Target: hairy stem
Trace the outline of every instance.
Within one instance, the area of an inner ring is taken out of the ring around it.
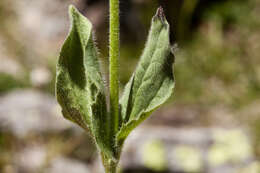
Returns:
[[[117,172],[117,168],[118,162],[116,162],[108,158],[103,154],[101,152],[102,160],[105,170],[105,173],[115,173]]]
[[[109,48],[110,68],[110,104],[111,120],[112,134],[114,135],[118,131],[119,123],[119,90],[118,73],[118,69],[119,49],[119,0],[110,0],[110,25],[109,42],[110,46]]]
[[[105,167],[105,173],[116,173],[117,171],[117,164],[112,162],[109,162]]]

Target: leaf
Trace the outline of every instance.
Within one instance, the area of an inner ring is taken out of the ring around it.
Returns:
[[[174,58],[171,52],[171,48],[169,38],[169,25],[163,13],[163,9],[160,7],[157,11],[156,15],[152,18],[152,23],[147,42],[145,48],[135,72],[126,86],[122,97],[120,100],[121,111],[121,115],[123,118],[123,124],[120,130],[117,135],[117,140],[119,145],[121,145],[130,132],[145,119],[149,116],[151,112],[161,105],[171,96],[173,89],[174,85],[174,81],[173,72],[172,66]]]
[[[72,22],[71,30],[61,50],[57,66],[56,87],[56,96],[58,101],[62,108],[63,116],[77,124],[86,130],[89,130],[101,150],[108,155],[112,155],[110,134],[109,129],[105,91],[101,73],[99,68],[98,55],[93,39],[92,24],[71,5],[69,9],[70,18]]]

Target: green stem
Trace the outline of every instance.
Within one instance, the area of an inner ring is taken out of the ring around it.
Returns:
[[[110,67],[110,104],[111,120],[112,134],[114,135],[118,131],[119,123],[119,92],[118,73],[118,69],[119,49],[119,0],[110,0],[110,30],[109,41],[110,47],[109,47]]]
[[[105,157],[105,155],[101,154],[102,158],[102,161],[105,169],[105,173],[115,173],[117,172],[117,168],[118,162],[114,162],[114,161]]]
[[[117,152],[115,148],[114,139],[113,139],[118,130],[119,126],[119,82],[118,77],[119,45],[119,0],[110,0],[110,12],[109,43],[109,57],[110,65],[109,69],[110,81],[110,112],[111,120],[110,124],[111,130],[111,134],[110,136],[112,140],[112,144],[111,145],[114,149],[115,154],[117,155]],[[105,157],[106,156],[102,154],[102,158],[104,167],[106,173],[116,173],[117,166],[118,162],[115,162],[113,159]]]
[[[105,168],[105,173],[116,173],[117,171],[117,164],[115,163],[109,163]]]

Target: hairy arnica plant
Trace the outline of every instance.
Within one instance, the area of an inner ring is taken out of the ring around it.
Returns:
[[[92,25],[89,20],[79,13],[75,7],[70,6],[69,11],[71,22],[71,27],[70,32],[62,47],[57,66],[56,87],[56,96],[58,101],[62,108],[63,117],[77,124],[91,134],[101,155],[102,160],[106,173],[114,173],[116,172],[123,145],[129,133],[151,114],[157,108],[161,105],[171,96],[174,86],[173,68],[172,70],[174,57],[172,53],[169,38],[169,25],[164,15],[162,7],[158,8],[157,12],[153,18],[148,38],[142,55],[135,71],[126,86],[120,99],[119,100],[118,73],[119,43],[119,4],[118,0],[110,0],[110,19],[109,56],[110,68],[109,103],[106,102],[106,91],[99,65],[97,48],[94,42]]]

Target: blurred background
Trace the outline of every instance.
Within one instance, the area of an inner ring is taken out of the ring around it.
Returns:
[[[121,45],[120,68],[120,83],[121,91],[133,72],[144,45],[149,28],[151,19],[160,4],[164,9],[168,20],[171,25],[171,41],[175,48],[175,69],[176,85],[174,94],[170,100],[132,133],[126,143],[122,158],[120,172],[128,173],[260,173],[260,168],[260,19],[260,0],[121,0]],[[63,119],[54,97],[55,67],[60,48],[69,30],[69,20],[67,9],[69,4],[75,4],[83,14],[87,16],[94,25],[103,73],[107,78],[108,72],[108,0],[46,0],[42,1],[30,0],[0,0],[0,173],[98,173],[102,171],[93,142],[80,128]]]

